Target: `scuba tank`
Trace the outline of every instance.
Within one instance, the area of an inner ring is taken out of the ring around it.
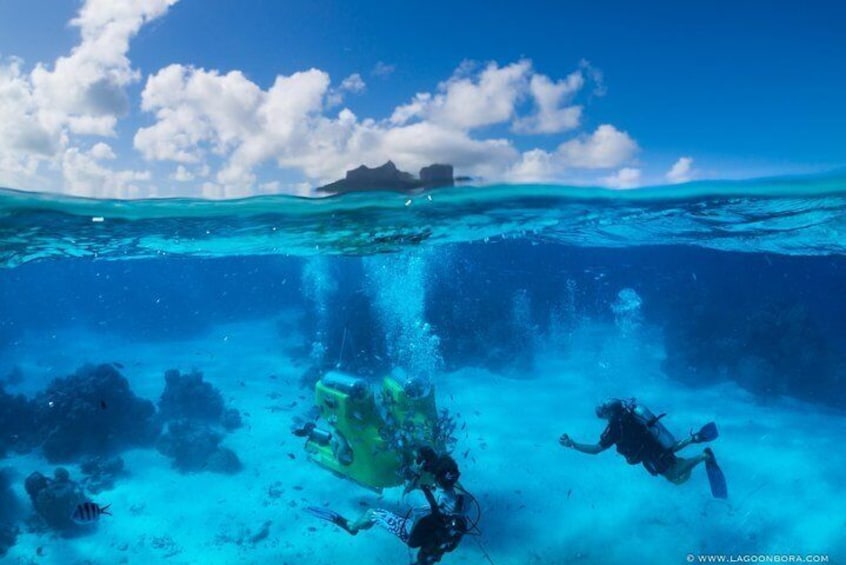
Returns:
[[[676,443],[676,439],[663,424],[660,420],[667,414],[663,414],[656,416],[645,406],[631,402],[627,408],[637,422],[646,428],[650,435],[663,450],[670,450]]]

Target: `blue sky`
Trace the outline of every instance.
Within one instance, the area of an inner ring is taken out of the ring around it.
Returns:
[[[3,0],[0,4],[0,186],[104,197],[185,196],[232,197],[279,192],[303,194],[362,162],[374,166],[391,159],[410,172],[433,161],[453,162],[457,172],[494,182],[560,182],[625,188],[689,180],[816,172],[846,166],[846,63],[846,8],[843,3],[699,2],[401,2],[312,0],[308,2],[196,0]]]

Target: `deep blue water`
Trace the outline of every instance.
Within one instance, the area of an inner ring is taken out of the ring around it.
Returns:
[[[468,243],[433,249],[427,259],[425,317],[441,340],[441,352],[448,367],[475,364],[498,366],[521,362],[533,353],[522,342],[527,331],[545,333],[550,323],[550,312],[571,307],[570,316],[614,321],[610,305],[622,288],[633,288],[642,299],[644,321],[664,329],[664,342],[671,358],[680,357],[672,376],[687,381],[706,382],[732,376],[718,373],[722,365],[741,361],[744,354],[762,356],[786,371],[797,371],[795,395],[843,407],[846,391],[840,384],[844,370],[846,303],[846,256],[810,257],[716,251],[680,246],[653,246],[618,249],[574,247],[509,240],[494,243]],[[15,337],[32,330],[47,332],[75,325],[143,340],[191,339],[215,324],[266,317],[291,306],[313,311],[313,305],[303,291],[302,272],[307,259],[296,257],[170,258],[104,262],[85,258],[37,262],[0,272],[0,342],[7,350],[5,370],[12,368]],[[345,364],[357,370],[382,371],[387,358],[383,328],[367,294],[369,280],[360,257],[332,257],[326,264],[327,274],[336,281],[325,339],[329,358],[336,358],[346,329],[349,349]],[[517,296],[525,296],[528,316],[517,320],[509,319]],[[315,330],[316,320],[307,316],[302,323],[307,332]],[[780,376],[760,376],[762,391]],[[809,350],[816,358],[783,362],[782,356],[806,357]],[[767,313],[787,319],[791,311],[799,311],[795,320],[780,322]],[[734,343],[719,348],[714,342],[728,340]],[[687,365],[703,373],[692,377]]]

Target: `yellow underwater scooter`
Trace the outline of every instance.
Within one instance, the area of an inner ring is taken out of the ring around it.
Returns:
[[[364,379],[336,371],[330,371],[315,384],[315,402],[321,417],[330,429],[321,429],[310,423],[305,448],[311,460],[334,473],[377,491],[403,484],[404,471],[415,458],[414,450],[421,445],[429,445],[438,450],[438,417],[433,386],[422,387],[411,381],[405,387],[389,376],[384,378],[378,398]]]

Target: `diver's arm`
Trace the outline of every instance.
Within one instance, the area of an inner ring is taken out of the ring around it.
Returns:
[[[584,444],[573,442],[571,447],[574,449],[583,453],[592,454],[597,454],[607,449],[598,444]]]
[[[576,442],[566,434],[562,434],[559,440],[559,442],[562,446],[574,449],[583,453],[592,454],[597,454],[608,448],[598,443],[596,444],[585,444]]]
[[[408,475],[405,481],[405,484],[403,492],[404,495],[420,487],[421,483],[421,475],[413,471],[409,471]]]
[[[440,509],[436,500],[431,490],[428,486],[424,485],[420,487],[423,492],[426,499],[430,507],[432,514],[440,514]]]

